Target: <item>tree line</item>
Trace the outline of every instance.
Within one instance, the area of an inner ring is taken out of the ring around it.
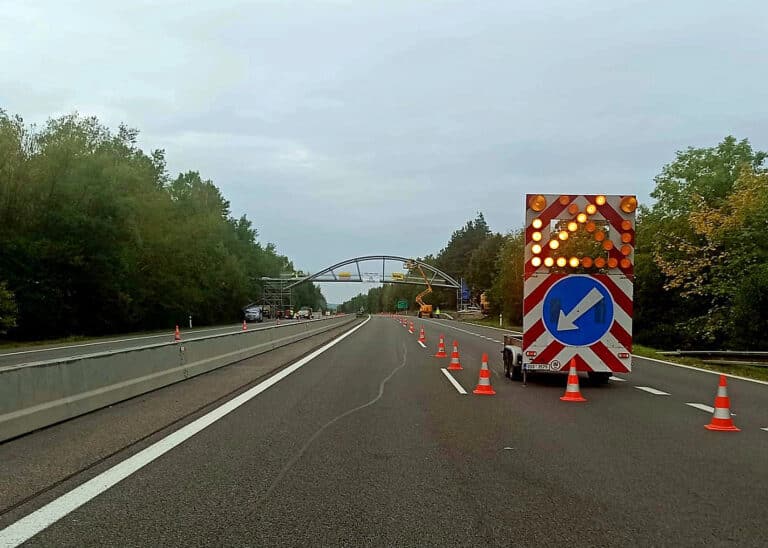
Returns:
[[[748,141],[729,136],[714,147],[690,148],[677,152],[674,160],[663,167],[654,180],[653,203],[638,208],[634,290],[634,338],[636,342],[659,348],[721,348],[768,349],[768,171],[765,164],[768,153],[754,149]],[[492,315],[502,314],[511,325],[522,325],[524,231],[522,227],[503,235],[491,231],[481,213],[453,233],[445,247],[435,255],[428,255],[421,259],[456,277],[466,279],[475,297],[483,291],[489,297]],[[421,288],[386,283],[344,303],[344,310],[392,311],[399,297],[411,301]],[[448,309],[456,306],[456,292],[437,290],[424,300]]]
[[[76,334],[100,334],[168,327],[178,323],[183,325],[190,314],[197,325],[236,321],[243,306],[262,297],[262,276],[274,276],[293,271],[292,261],[278,253],[274,244],[258,242],[258,231],[246,216],[233,217],[229,203],[214,183],[192,170],[173,177],[167,172],[164,151],[143,152],[137,145],[138,131],[121,125],[115,133],[94,118],[74,114],[51,119],[41,127],[25,124],[22,119],[0,110],[0,335],[16,338],[40,338]],[[305,283],[294,291],[294,305],[324,308],[326,304],[320,289]]]

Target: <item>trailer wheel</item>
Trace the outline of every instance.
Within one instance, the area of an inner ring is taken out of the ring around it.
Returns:
[[[522,381],[523,379],[522,366],[514,366],[512,369],[511,380],[516,381]]]

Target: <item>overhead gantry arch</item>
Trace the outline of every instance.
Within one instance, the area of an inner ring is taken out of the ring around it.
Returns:
[[[437,287],[460,289],[460,284],[453,277],[433,266],[421,261],[404,257],[387,255],[371,255],[357,257],[340,262],[308,276],[300,278],[284,287],[286,291],[302,283],[309,282],[323,282],[390,283],[401,284],[424,285],[424,279],[419,272],[412,272],[419,265],[428,275],[430,286]],[[392,263],[399,263],[402,267],[394,269]]]

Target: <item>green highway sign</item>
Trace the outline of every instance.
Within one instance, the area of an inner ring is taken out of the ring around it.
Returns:
[[[397,303],[397,309],[406,309],[408,308],[408,304],[407,300],[403,299],[399,299]]]

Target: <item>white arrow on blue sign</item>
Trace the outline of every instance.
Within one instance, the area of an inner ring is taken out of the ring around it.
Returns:
[[[593,277],[582,275],[572,275],[561,279],[549,289],[543,300],[543,321],[547,330],[557,340],[567,346],[588,346],[600,340],[611,327],[614,315],[614,304],[610,293],[602,283]]]

